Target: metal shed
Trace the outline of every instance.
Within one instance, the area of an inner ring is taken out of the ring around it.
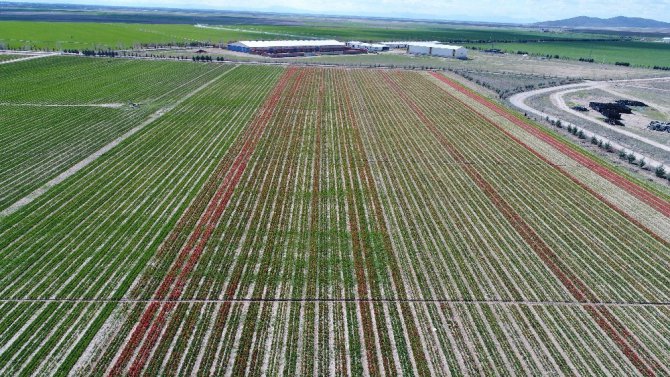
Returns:
[[[407,48],[407,52],[411,54],[422,55],[430,55],[444,57],[448,57],[460,59],[467,59],[467,49],[461,46],[445,45],[437,43],[427,42],[421,42],[417,43],[410,43]]]
[[[264,54],[302,53],[343,51],[347,48],[344,43],[334,40],[277,40],[275,41],[241,41],[228,44],[228,50],[247,53]]]

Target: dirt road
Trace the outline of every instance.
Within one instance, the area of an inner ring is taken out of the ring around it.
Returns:
[[[589,81],[582,83],[546,88],[520,93],[509,98],[510,102],[516,107],[527,113],[534,114],[543,118],[548,118],[554,122],[561,119],[546,113],[540,109],[533,108],[526,103],[529,98],[549,93],[552,104],[562,111],[579,117],[599,125],[627,137],[637,140],[664,151],[670,153],[670,146],[655,141],[626,130],[619,127],[610,125],[600,120],[594,119],[568,107],[563,98],[565,94],[586,90],[599,89],[611,92],[616,92],[609,87],[615,83],[624,83],[657,80],[669,80],[670,78],[656,78],[652,79],[639,79],[608,81]],[[618,150],[623,150],[629,153],[633,153],[638,160],[644,158],[650,166],[655,167],[663,165],[662,163],[640,153],[629,149],[607,138],[579,127],[589,139],[594,136],[600,139],[604,142],[609,142],[612,147]],[[561,120],[563,124],[568,125],[572,123]],[[668,110],[664,108],[660,110]]]

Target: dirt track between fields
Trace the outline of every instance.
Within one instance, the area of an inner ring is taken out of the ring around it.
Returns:
[[[29,107],[89,107],[112,108],[120,108],[125,105],[122,103],[112,103],[90,104],[51,104],[29,103],[14,103],[4,102],[0,104],[0,106],[6,106]]]
[[[47,57],[52,56],[56,56],[60,54],[58,53],[51,53],[47,54],[30,55],[26,57],[9,60],[0,62],[0,65],[14,63],[22,61],[30,60]]]
[[[585,306],[628,307],[670,307],[670,302],[627,302],[605,301],[592,302],[586,301],[543,301],[521,300],[479,300],[457,299],[381,298],[246,298],[212,299],[183,298],[179,299],[111,299],[46,298],[37,298],[33,299],[0,299],[0,303],[122,303],[134,304],[139,303],[174,303],[178,304],[207,303],[326,303],[354,303],[358,302],[379,303],[425,303],[479,305],[517,305],[540,306]]]

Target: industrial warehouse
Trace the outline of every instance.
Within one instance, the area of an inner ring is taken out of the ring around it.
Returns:
[[[290,57],[320,54],[362,53],[361,51],[350,48],[344,43],[334,40],[278,40],[274,41],[241,41],[228,44],[228,50],[272,57]]]
[[[386,52],[392,49],[397,50],[403,49],[406,53],[416,55],[425,55],[461,59],[467,59],[467,49],[461,46],[446,45],[436,41],[429,42],[413,41],[402,41],[371,43],[356,41],[350,41],[345,43],[334,40],[276,40],[274,41],[240,41],[228,44],[228,49],[232,51],[279,58],[284,57],[290,57],[320,55],[355,54]]]
[[[428,55],[461,59],[467,59],[467,49],[461,46],[444,45],[436,42],[412,42],[407,44],[407,51],[409,54],[420,55]]]

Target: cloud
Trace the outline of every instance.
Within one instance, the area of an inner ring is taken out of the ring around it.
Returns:
[[[223,1],[207,0],[194,0],[191,5],[200,4],[219,9],[234,8],[238,9],[269,10],[281,7],[305,12],[358,15],[374,15],[400,17],[414,17],[418,15],[424,15],[431,18],[449,19],[494,20],[498,19],[507,20],[512,19],[545,20],[565,18],[583,15],[603,17],[628,16],[652,18],[670,21],[670,0],[652,1],[631,0],[619,2],[614,5],[611,1],[599,0],[565,0],[561,1],[519,0],[506,1],[494,0],[455,1],[449,0],[383,0],[379,1],[365,0],[353,1],[349,0],[325,1],[293,0],[274,1],[266,0]]]
[[[552,20],[584,15],[588,16],[603,17],[625,16],[650,18],[670,22],[670,0],[651,1],[629,0],[613,4],[611,0],[560,0],[556,1],[526,0],[473,0],[469,1],[443,0],[331,0],[327,1],[313,0],[188,0],[109,0],[97,3],[101,5],[148,6],[190,8],[206,8],[227,10],[274,11],[289,11],[306,13],[397,17],[413,18],[422,17],[434,19],[488,21],[537,21]],[[58,0],[62,2],[95,4],[96,0]]]

